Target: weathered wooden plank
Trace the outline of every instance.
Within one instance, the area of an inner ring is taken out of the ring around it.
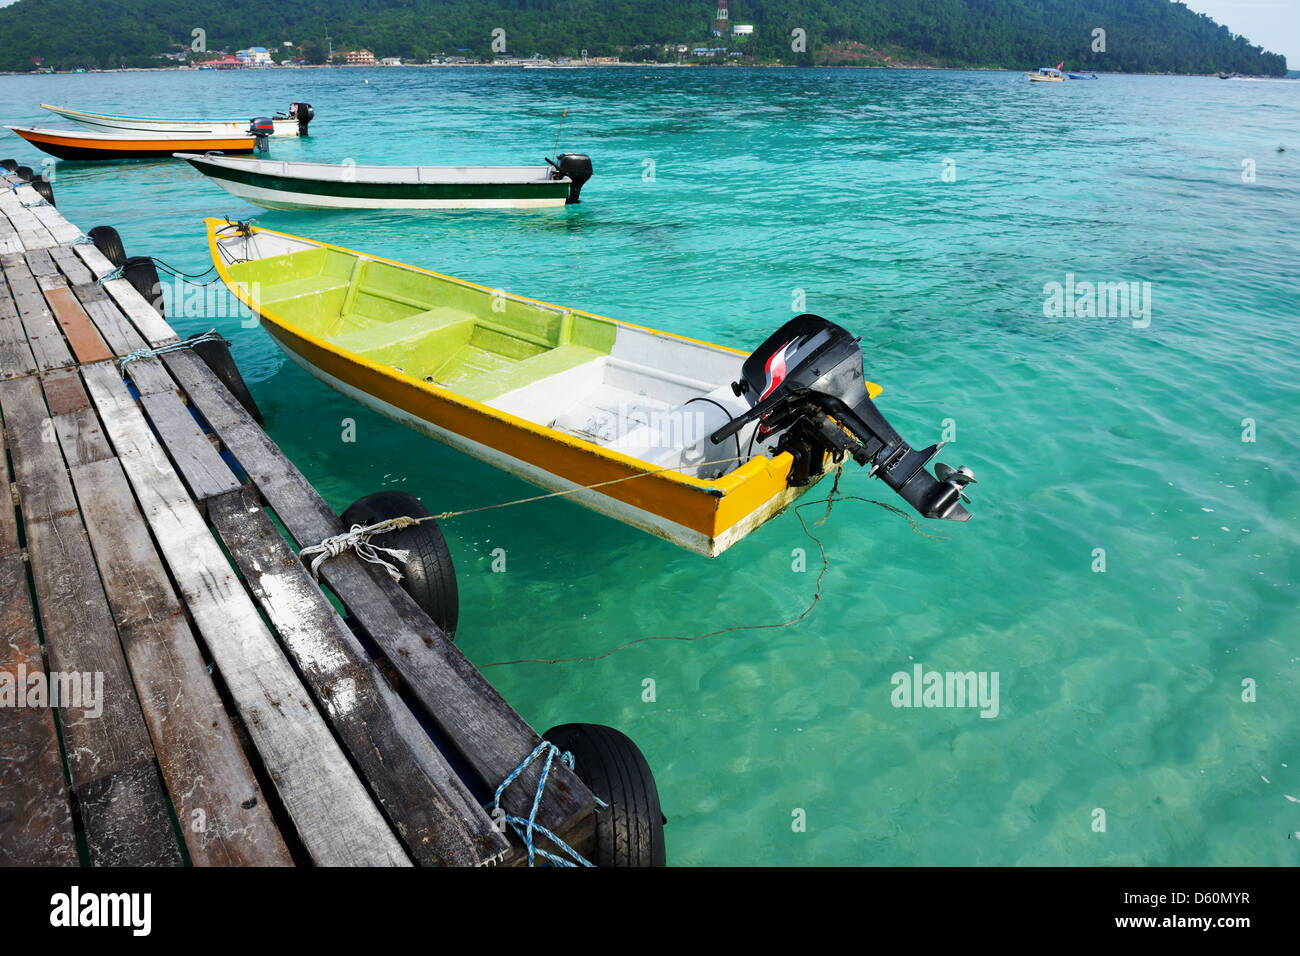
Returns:
[[[384,574],[376,574],[349,554],[325,562],[321,575],[376,642],[443,731],[488,786],[495,789],[536,746],[540,738],[405,593]],[[197,357],[183,350],[164,356],[164,361],[209,424],[257,486],[282,523],[299,544],[313,544],[346,529],[318,493]],[[553,767],[538,820],[551,830],[581,840],[590,836],[594,799],[584,784],[564,766]],[[527,816],[541,770],[535,762],[505,794],[508,812]]]
[[[27,184],[18,184],[16,189],[0,190],[0,211],[7,217],[18,233],[25,250],[45,248],[59,244],[44,225],[34,214],[33,210],[36,204],[41,201],[41,197]]]
[[[170,571],[248,731],[308,852],[317,863],[337,865],[410,865],[409,859],[350,765],[222,553],[137,406],[111,364],[83,367],[84,381]]]
[[[179,336],[126,279],[112,279],[103,282],[103,287],[118,305],[151,348],[179,341]],[[85,264],[98,279],[114,274],[115,268],[94,245],[80,244],[72,247]]]
[[[316,699],[416,861],[430,865],[480,865],[501,859],[510,846],[413,718],[308,573],[264,511],[252,489],[240,489],[209,501],[209,517]]]
[[[97,569],[57,444],[47,438],[49,417],[35,378],[0,381],[0,411],[4,417],[30,558],[32,582],[52,670],[82,683],[78,699],[58,702],[69,771],[84,826],[91,862],[97,865],[177,865],[182,862],[153,760],[153,751],[100,582]]]
[[[30,375],[36,370],[36,364],[17,310],[7,285],[0,275],[0,379]]]
[[[292,865],[292,861],[236,737],[162,563],[159,558],[119,462],[112,457],[70,469],[110,605],[135,682],[139,699],[190,857],[195,865]]]
[[[195,501],[202,503],[213,497],[237,490],[241,485],[175,391],[141,395],[140,402],[161,439],[178,472],[185,481]],[[143,365],[143,361],[129,366]]]
[[[148,347],[146,342],[107,293],[97,283],[93,282],[74,286],[73,291],[115,356],[124,356],[134,351]]]
[[[23,253],[23,246],[17,231],[4,214],[0,211],[0,254]]]
[[[180,394],[178,385],[158,358],[150,357],[135,360],[127,364],[124,369],[125,376],[130,378],[138,394],[142,396],[165,394],[176,396]]]
[[[58,269],[47,249],[36,249],[26,253],[24,258],[32,275],[39,280],[44,277],[58,276]]]
[[[73,250],[66,246],[57,246],[48,251],[66,279],[69,286],[75,286],[93,283],[95,278],[77,256]]]
[[[81,230],[63,217],[54,206],[44,202],[30,207],[32,213],[36,218],[47,229],[56,244],[72,243],[82,235]],[[32,196],[38,196],[35,191],[31,189]],[[30,197],[26,202],[35,202]]]
[[[8,492],[10,476],[3,437],[0,433],[0,478],[4,492],[0,505],[0,681],[10,680],[14,699],[0,708],[0,866],[74,865],[79,861],[53,711],[47,707],[16,707],[16,694],[20,676],[25,687],[28,675],[45,673],[23,556],[18,539],[16,515]]]
[[[56,275],[57,286],[43,289],[43,293],[50,310],[61,328],[78,362],[84,364],[113,358],[113,354],[70,288]]]
[[[74,360],[36,282],[31,275],[22,256],[7,255],[0,258],[13,298],[38,368],[43,369],[72,366]]]
[[[114,457],[100,427],[100,423],[84,391],[76,369],[48,371],[42,378],[42,384],[53,425],[53,429],[69,467]]]

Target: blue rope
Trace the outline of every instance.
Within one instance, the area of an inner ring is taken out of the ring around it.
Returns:
[[[546,758],[528,818],[506,814],[504,818],[513,828],[527,848],[530,868],[536,865],[536,856],[540,855],[554,865],[577,868],[577,866],[594,867],[594,865],[548,829],[535,821],[553,761],[557,754],[566,766],[573,770],[575,760],[570,752],[560,752],[558,747],[543,739],[534,750],[502,783],[496,790],[493,801],[485,808],[495,818],[504,791],[545,751]],[[567,859],[536,846],[534,839],[536,833],[549,839],[568,855]],[[597,804],[601,807],[609,806],[597,796]]]

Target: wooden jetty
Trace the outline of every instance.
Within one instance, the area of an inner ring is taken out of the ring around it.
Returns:
[[[58,706],[0,706],[0,865],[478,865],[527,861],[518,839],[483,809],[495,789],[540,743],[540,738],[395,582],[350,552],[325,562],[318,586],[295,552],[345,530],[337,515],[196,354],[187,349],[118,364],[123,356],[180,342],[172,328],[92,244],[29,186],[8,177],[0,192],[0,471],[13,503],[0,509],[0,677],[41,674],[66,683]],[[595,839],[594,797],[571,770],[554,762],[536,820],[586,856]],[[535,761],[506,792],[506,812],[527,818],[537,789],[542,761]],[[97,701],[68,692],[70,675],[103,676]],[[373,658],[323,589],[380,650]]]

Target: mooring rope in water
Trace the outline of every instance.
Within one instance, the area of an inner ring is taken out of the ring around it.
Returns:
[[[527,848],[530,868],[536,865],[536,856],[539,855],[556,865],[575,868],[579,866],[590,867],[595,866],[547,828],[537,823],[536,819],[552,764],[557,756],[570,769],[574,769],[574,758],[568,751],[561,752],[557,746],[543,739],[530,755],[521,762],[496,790],[493,801],[485,806],[485,810],[496,820],[498,811],[504,812],[500,806],[501,797],[507,788],[545,751],[546,757],[528,818],[505,814],[504,819],[516,832]],[[567,859],[536,846],[534,838],[535,833],[545,836],[570,857]],[[607,807],[608,803],[595,796],[598,807]]]
[[[823,541],[811,532],[802,512],[813,505],[826,504],[825,513],[814,525],[819,527],[825,524],[836,501],[858,501],[875,505],[904,518],[913,533],[935,541],[946,541],[945,537],[924,532],[911,515],[889,503],[865,497],[838,495],[841,470],[837,470],[831,491],[826,498],[799,504],[792,509],[805,535],[817,545],[822,561],[812,600],[799,615],[786,621],[732,626],[693,636],[669,635],[653,635],[627,641],[601,654],[558,658],[525,658],[480,664],[478,669],[527,663],[546,664],[589,662],[601,660],[635,645],[653,641],[673,641],[689,643],[731,632],[787,628],[801,622],[812,612],[821,599],[824,578],[829,569],[829,561]],[[383,567],[395,582],[402,581],[402,573],[375,552],[383,551],[403,563],[409,555],[408,551],[381,547],[370,542],[371,536],[420,524],[573,494],[582,491],[674,470],[664,468],[570,489],[469,509],[416,518],[401,516],[366,526],[354,525],[350,530],[299,551],[299,559],[314,556],[309,570],[319,582],[319,570],[324,561],[353,549],[362,560]],[[724,464],[742,459],[734,458],[713,463]]]
[[[208,342],[225,342],[224,338],[214,328],[207,332],[196,335],[179,342],[155,348],[134,350],[118,360],[119,369],[125,379],[125,368],[128,363],[138,360],[190,349],[196,345]]]
[[[500,661],[477,665],[480,670],[492,667],[520,664],[548,664],[590,662],[601,660],[638,644],[654,641],[673,641],[689,643],[728,633],[753,630],[783,629],[792,626],[808,617],[822,598],[824,578],[829,569],[829,562],[823,541],[810,531],[802,513],[803,509],[825,503],[826,510],[821,520],[815,523],[819,527],[829,518],[833,503],[837,501],[859,501],[879,506],[906,519],[914,533],[941,542],[947,538],[921,531],[913,517],[890,503],[857,496],[836,496],[839,475],[828,498],[798,504],[793,510],[801,525],[803,531],[818,547],[823,565],[817,576],[814,596],[807,607],[797,616],[786,621],[732,626],[693,636],[667,635],[652,635],[625,642],[601,654],[560,658],[531,658]]]

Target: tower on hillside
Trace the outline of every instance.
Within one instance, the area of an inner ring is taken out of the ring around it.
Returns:
[[[727,0],[718,0],[718,7],[716,15],[715,27],[716,35],[725,35],[728,29],[729,14],[727,4]]]

